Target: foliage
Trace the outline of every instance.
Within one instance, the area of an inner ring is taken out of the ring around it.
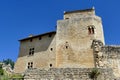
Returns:
[[[0,64],[0,69],[2,69],[2,64]]]
[[[14,69],[14,61],[13,61],[10,59],[5,59],[7,60],[3,60],[3,63],[7,65],[10,64],[12,69]]]
[[[100,70],[99,72],[98,68],[93,68],[92,72],[90,74],[90,78],[92,79],[96,79],[100,74]]]
[[[1,69],[0,68],[2,76],[1,74],[0,76],[0,80],[9,80],[9,77],[5,70]]]
[[[0,75],[4,75],[4,71],[1,67],[0,71]]]
[[[4,75],[0,77],[0,80],[9,80],[9,77],[5,75]]]

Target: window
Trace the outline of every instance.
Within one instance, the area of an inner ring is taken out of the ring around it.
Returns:
[[[88,31],[88,33],[91,34],[91,28],[89,26]]]
[[[32,42],[32,39],[30,39],[30,42]]]
[[[29,69],[33,68],[33,62],[28,62],[28,67],[27,65],[28,69]]]
[[[94,28],[92,26],[92,34],[94,34]]]
[[[52,64],[50,64],[50,67],[52,67]]]
[[[70,18],[66,18],[64,19],[68,19]]]
[[[49,34],[49,37],[52,37],[52,34]]]
[[[51,51],[53,51],[53,48],[50,48]]]
[[[40,40],[43,38],[40,36],[39,39]]]
[[[66,46],[66,49],[68,49],[68,46]]]
[[[95,33],[94,28],[94,27],[95,26],[91,25],[89,26],[88,27],[88,33],[90,34],[94,34]]]
[[[34,48],[30,48],[29,51],[29,55],[34,55]]]

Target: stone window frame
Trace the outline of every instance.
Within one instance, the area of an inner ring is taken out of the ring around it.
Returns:
[[[94,25],[90,25],[86,27],[88,28],[88,34],[91,35],[91,34],[95,34],[95,26]]]

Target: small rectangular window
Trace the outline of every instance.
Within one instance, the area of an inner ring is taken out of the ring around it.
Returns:
[[[27,68],[29,69],[33,68],[33,62],[28,62],[28,64]]]
[[[30,39],[30,43],[31,42],[34,40]]]
[[[43,38],[40,36],[39,39],[40,40]]]
[[[52,67],[52,64],[50,64],[50,67]]]
[[[53,51],[53,48],[50,48],[51,51]]]
[[[49,34],[49,37],[52,37],[52,34]]]
[[[66,49],[68,49],[68,46],[66,46]]]
[[[34,48],[30,48],[29,51],[29,55],[34,55]]]

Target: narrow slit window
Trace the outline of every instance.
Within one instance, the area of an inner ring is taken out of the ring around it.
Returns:
[[[50,48],[51,51],[53,51],[53,48]]]
[[[91,34],[91,28],[89,26],[88,31],[88,33]]]
[[[92,34],[94,34],[94,28],[92,26]]]

